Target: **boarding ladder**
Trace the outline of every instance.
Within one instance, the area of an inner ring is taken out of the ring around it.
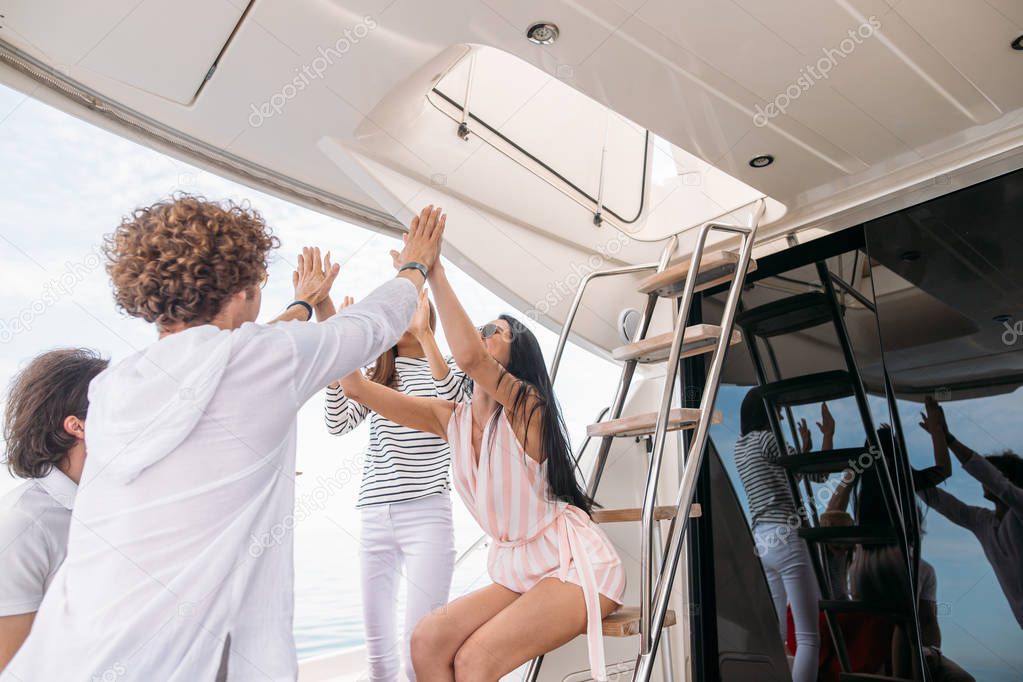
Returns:
[[[713,410],[727,347],[742,340],[732,328],[746,274],[756,266],[751,257],[757,227],[764,215],[765,201],[758,200],[745,227],[711,221],[701,226],[690,258],[672,263],[679,237],[670,237],[658,262],[593,271],[582,279],[563,327],[550,370],[552,382],[556,379],[561,357],[588,284],[596,279],[648,272],[638,291],[647,296],[645,310],[632,342],[613,351],[612,356],[623,364],[614,398],[603,419],[587,427],[587,441],[599,439],[600,444],[587,486],[588,495],[595,498],[614,439],[649,436],[647,475],[642,508],[596,509],[592,515],[596,523],[639,522],[642,530],[640,604],[621,608],[604,620],[603,635],[611,637],[639,636],[639,649],[632,680],[645,682],[651,679],[662,630],[676,623],[676,613],[668,608],[689,519],[700,515],[699,505],[694,504],[694,495],[711,424],[721,420],[720,413]],[[639,363],[666,363],[665,379],[658,411],[644,414],[622,415],[633,377]],[[675,503],[659,506],[656,499],[660,472],[668,432],[691,431]],[[699,408],[672,407],[677,381],[681,383],[682,359],[710,353],[706,382]],[[695,293],[727,282],[731,282],[719,325],[687,324]],[[674,325],[672,332],[647,337],[657,302],[663,298],[671,300]],[[704,253],[710,233],[722,233],[738,240],[737,248]],[[543,657],[532,660],[523,679],[533,682],[539,677]],[[660,536],[661,521],[670,521],[666,544]],[[671,679],[669,656],[662,659]]]
[[[866,447],[789,454],[780,458],[779,463],[786,471],[790,490],[800,516],[798,535],[808,543],[812,563],[822,596],[820,603],[842,669],[841,682],[894,680],[898,678],[852,672],[839,614],[867,614],[901,623],[916,660],[916,679],[925,679],[926,664],[923,659],[915,597],[900,606],[846,599],[843,586],[830,585],[828,546],[860,547],[899,546],[911,596],[915,595],[920,536],[910,469],[904,454],[904,446],[890,385],[886,386],[893,418],[892,430],[893,440],[886,454],[875,427],[836,289],[836,283],[868,309],[873,310],[873,303],[828,270],[826,260],[814,263],[820,284],[812,291],[782,298],[753,308],[740,310],[735,323],[741,328],[766,408],[771,429],[783,453],[785,441],[778,413],[784,411],[793,443],[799,443],[791,407],[850,397],[854,398],[865,435]],[[864,476],[875,476],[888,516],[887,523],[864,524],[857,518],[852,526],[826,527],[820,524],[810,482],[814,477],[835,475],[858,467]],[[833,327],[845,368],[786,378],[782,377],[770,339],[826,325]],[[773,377],[769,378],[760,346],[766,350]]]

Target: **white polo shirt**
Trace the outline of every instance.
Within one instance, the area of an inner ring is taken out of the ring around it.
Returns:
[[[62,472],[55,468],[46,477],[26,481],[0,499],[0,610],[0,617],[36,612],[57,570],[65,558],[71,514],[78,486]]]

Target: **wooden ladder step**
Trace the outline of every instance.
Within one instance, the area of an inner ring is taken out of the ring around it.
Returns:
[[[639,634],[640,611],[639,607],[624,606],[603,620],[603,635],[611,637],[627,637]],[[676,613],[670,609],[665,612],[663,628],[671,627],[676,624]]]
[[[591,513],[592,520],[597,523],[639,522],[642,517],[642,507],[634,508],[616,508],[594,509]],[[665,505],[654,507],[654,515],[656,521],[674,519],[676,512],[676,506]],[[699,518],[702,514],[702,508],[698,502],[691,505],[690,518]]]
[[[618,361],[636,360],[641,363],[663,362],[668,358],[673,332],[667,332],[616,348],[612,352],[612,357]],[[686,328],[680,357],[685,358],[713,351],[721,333],[721,329],[718,325],[698,324]],[[742,341],[741,332],[733,331],[730,343],[733,345]]]
[[[729,251],[719,251],[706,254],[702,257],[694,291],[700,291],[732,280],[738,263],[738,253]],[[655,293],[665,297],[677,297],[682,294],[687,276],[689,272],[691,259],[687,259],[671,264],[663,271],[652,274],[642,281],[639,287],[639,292],[645,294]],[[751,258],[747,272],[756,270],[756,261]]]
[[[653,434],[655,429],[657,413],[652,412],[591,424],[587,428],[587,435],[594,438],[607,437],[626,437],[648,435]],[[686,430],[694,428],[700,417],[700,408],[672,408],[669,413],[668,431]],[[711,423],[715,424],[723,422],[721,411],[714,411],[711,418]]]

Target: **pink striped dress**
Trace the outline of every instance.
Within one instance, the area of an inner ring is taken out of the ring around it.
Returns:
[[[538,463],[524,452],[503,410],[499,410],[484,429],[478,465],[473,450],[471,404],[457,403],[448,426],[455,488],[479,524],[493,539],[488,559],[488,572],[494,582],[519,593],[527,591],[544,578],[553,577],[580,585],[586,602],[589,661],[594,680],[606,680],[599,593],[621,605],[625,586],[625,573],[617,552],[602,530],[579,508],[566,502],[549,498],[544,464]]]

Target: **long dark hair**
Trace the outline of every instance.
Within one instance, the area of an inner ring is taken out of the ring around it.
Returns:
[[[768,415],[761,392],[758,387],[752,387],[742,401],[740,412],[740,431],[743,436],[754,431],[766,431],[770,430]]]
[[[897,605],[897,609],[908,609],[912,603],[907,568],[901,549],[895,546],[858,545],[854,551],[849,569],[850,589],[855,599]],[[856,523],[865,526],[890,526],[893,522],[886,503],[880,467],[886,466],[889,472],[894,471],[896,453],[893,432],[888,426],[882,426],[875,431],[881,448],[872,465],[859,476],[855,501]]]
[[[540,450],[545,459],[549,494],[554,499],[559,499],[574,505],[589,514],[594,503],[582,490],[575,475],[575,468],[564,419],[556,399],[539,343],[531,331],[515,318],[504,313],[499,318],[508,323],[511,333],[510,358],[501,381],[509,374],[512,380],[517,382],[515,400],[511,409],[512,413],[522,418],[528,438],[528,428],[534,417],[540,418]],[[491,428],[495,428],[497,422],[493,422]]]
[[[368,379],[373,382],[387,386],[392,388],[396,388],[397,380],[397,376],[395,368],[395,363],[398,347],[395,345],[382,353],[377,359],[368,373]],[[432,303],[428,301],[430,313],[430,326],[432,330],[436,330],[436,313]]]

